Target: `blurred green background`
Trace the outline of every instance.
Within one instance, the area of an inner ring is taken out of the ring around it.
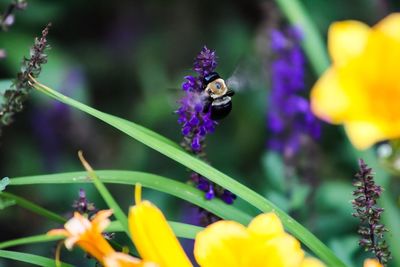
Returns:
[[[0,32],[0,48],[6,49],[7,57],[0,61],[0,79],[11,79],[18,72],[22,56],[27,55],[34,38],[50,20],[53,24],[49,39],[52,48],[49,52],[49,62],[45,65],[39,80],[63,93],[101,110],[139,123],[177,142],[182,138],[175,113],[184,75],[190,74],[194,57],[204,45],[216,50],[219,60],[217,71],[224,77],[228,78],[239,65],[251,70],[246,72],[247,78],[255,81],[233,98],[233,111],[217,128],[216,133],[207,137],[207,154],[212,165],[233,177],[240,177],[242,182],[269,198],[301,222],[333,249],[350,266],[361,266],[361,259],[365,257],[357,245],[357,222],[351,215],[351,182],[356,166],[347,141],[339,128],[324,124],[322,137],[313,155],[301,155],[300,161],[312,162],[316,180],[304,182],[299,176],[291,194],[287,194],[284,176],[284,165],[279,157],[268,152],[266,146],[269,135],[266,129],[266,116],[269,79],[268,63],[271,59],[268,50],[268,30],[287,21],[272,1],[113,1],[36,1],[28,1],[28,9],[16,13],[15,24],[6,32]],[[14,124],[6,129],[0,139],[0,178],[83,170],[76,152],[81,148],[94,169],[120,169],[146,171],[183,181],[188,179],[189,173],[185,168],[100,122],[33,91],[24,111],[17,116]],[[336,20],[357,19],[372,24],[400,7],[399,1],[369,0],[304,0],[303,3],[324,37],[330,23]],[[98,208],[107,208],[95,190],[91,185],[11,187],[11,191],[60,214],[69,216],[72,210],[71,205],[78,195],[79,187],[86,190],[90,201],[95,202]],[[1,241],[44,232],[58,226],[18,207],[10,207],[0,211]],[[145,197],[154,201],[166,214],[169,219],[187,221],[188,204],[162,193],[145,190]],[[116,199],[126,208],[132,203],[132,188],[120,186],[109,186]],[[34,245],[14,248],[18,250],[52,257],[52,245]],[[94,266],[94,262],[87,263],[80,252],[74,252],[75,256],[70,262],[80,266]],[[26,265],[0,259],[0,266],[30,266]],[[309,70],[306,84],[310,88],[316,78]],[[1,0],[0,12],[12,1]],[[249,208],[249,214],[257,212]],[[70,260],[67,252],[62,253]]]

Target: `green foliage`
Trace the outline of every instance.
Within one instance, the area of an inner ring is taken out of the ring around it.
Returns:
[[[135,139],[200,174],[219,185],[229,190],[263,212],[268,212],[273,211],[279,216],[287,230],[299,239],[311,250],[326,263],[337,266],[345,266],[332,252],[329,248],[304,227],[275,205],[252,190],[225,174],[212,167],[206,163],[182,150],[179,146],[166,138],[142,126],[97,110],[93,108],[65,96],[45,86],[35,83],[33,86],[38,90],[59,101],[74,107],[103,121],[125,133]]]

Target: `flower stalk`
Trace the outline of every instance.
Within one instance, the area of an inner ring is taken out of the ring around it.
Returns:
[[[365,248],[366,251],[372,252],[380,263],[384,265],[387,263],[391,256],[391,254],[384,238],[384,233],[388,231],[383,224],[380,224],[381,213],[385,210],[377,205],[377,201],[383,191],[381,186],[375,184],[375,183],[372,171],[361,158],[359,161],[359,171],[355,176],[356,178],[353,184],[356,188],[352,194],[356,197],[352,202],[355,211],[352,215],[360,219],[360,224],[358,232],[361,237],[359,245]]]
[[[13,118],[15,114],[23,110],[24,104],[32,87],[29,81],[29,76],[37,78],[41,72],[43,64],[47,63],[47,54],[45,53],[50,47],[48,43],[47,38],[51,24],[50,22],[43,30],[41,36],[36,38],[34,44],[31,49],[29,58],[24,58],[22,63],[21,70],[17,75],[17,76],[10,88],[5,91],[3,96],[4,100],[0,108],[0,135],[2,127],[10,125],[13,121]]]

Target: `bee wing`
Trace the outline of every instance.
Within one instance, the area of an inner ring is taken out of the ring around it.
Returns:
[[[238,92],[250,90],[254,90],[260,88],[263,83],[263,75],[262,71],[262,66],[261,62],[255,58],[248,58],[243,60],[239,63],[230,77],[225,81],[228,88],[236,92]]]

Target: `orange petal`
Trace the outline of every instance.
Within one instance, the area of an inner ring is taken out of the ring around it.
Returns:
[[[144,267],[143,262],[139,259],[133,257],[124,253],[119,252],[115,252],[111,254],[110,254],[105,257],[104,258],[104,265],[107,267]],[[152,266],[157,267],[157,264]]]
[[[339,65],[338,66],[346,64],[349,60],[356,57],[361,54],[366,46],[369,34],[371,30],[369,26],[363,23],[357,21],[347,20],[349,21],[336,22],[331,25],[329,29],[328,36],[328,46],[329,52],[335,65]]]

